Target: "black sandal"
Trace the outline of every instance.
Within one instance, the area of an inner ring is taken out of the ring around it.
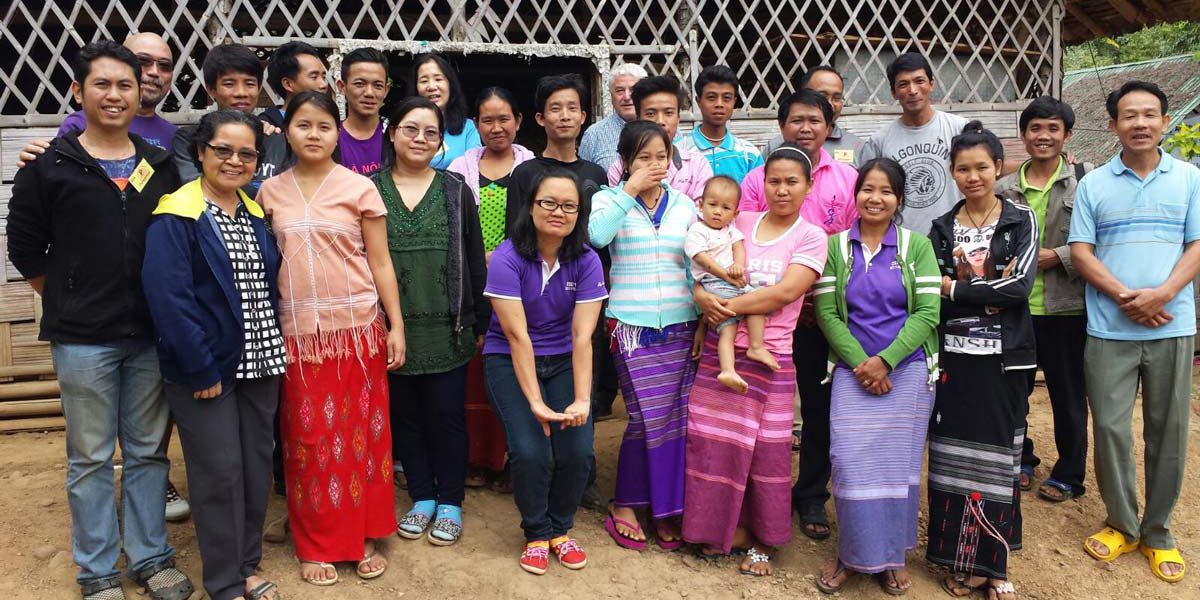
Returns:
[[[838,558],[835,571],[832,574],[831,579],[836,579],[843,574],[847,575],[845,579],[839,584],[833,585],[825,583],[822,574],[819,570],[815,580],[816,587],[823,593],[832,595],[839,592],[849,580],[852,573],[846,569],[844,564]]]
[[[264,600],[273,589],[276,593],[272,600],[282,600],[282,596],[279,592],[276,584],[270,581],[265,581],[247,592],[247,596],[248,600]]]
[[[828,518],[822,505],[810,505],[804,509],[800,517],[800,521],[802,526],[801,530],[803,534],[811,539],[819,541],[827,539],[831,536],[832,531]],[[824,531],[818,531],[814,527],[824,527]]]
[[[901,596],[906,595],[912,586],[911,580],[906,588],[901,586],[896,575],[899,570],[893,569],[886,569],[878,574],[878,579],[881,587],[885,593],[894,596]]]

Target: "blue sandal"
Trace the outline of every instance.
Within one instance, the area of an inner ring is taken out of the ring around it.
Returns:
[[[458,541],[463,531],[461,507],[450,505],[437,505],[437,517],[429,531],[428,539],[431,544],[439,546],[447,546],[452,545]]]
[[[407,539],[418,539],[423,536],[435,512],[436,502],[432,500],[425,500],[414,503],[413,507],[399,520],[397,534]]]
[[[1066,501],[1076,497],[1073,486],[1059,481],[1052,478],[1047,478],[1042,484],[1038,491],[1038,496],[1048,501],[1057,503]],[[1061,493],[1057,496],[1049,493],[1044,489],[1048,486]]]

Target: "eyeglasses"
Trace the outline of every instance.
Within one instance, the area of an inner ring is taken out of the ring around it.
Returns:
[[[173,71],[173,61],[165,58],[157,59],[147,54],[137,54],[136,57],[141,67],[146,68],[157,65],[159,71],[169,72]]]
[[[435,143],[441,140],[441,134],[435,129],[425,129],[423,132],[419,127],[412,125],[401,125],[398,129],[405,138],[414,139],[421,135],[428,142]]]
[[[244,149],[236,151],[228,146],[218,146],[207,143],[205,145],[212,151],[216,158],[222,161],[229,160],[235,153],[243,163],[252,163],[258,160],[260,153],[254,150]]]
[[[561,209],[564,214],[575,214],[579,212],[579,204],[575,203],[560,203],[552,199],[546,198],[536,200],[537,205],[548,212],[553,212],[558,209]]]

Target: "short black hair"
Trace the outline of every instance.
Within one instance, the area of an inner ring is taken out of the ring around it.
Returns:
[[[701,198],[697,199],[697,203],[709,192],[710,186],[717,187],[723,186],[727,188],[731,188],[736,194],[736,199],[740,200],[741,196],[741,189],[737,180],[727,175],[715,175],[706,181],[702,191]]]
[[[813,161],[812,157],[795,143],[787,142],[774,149],[768,156],[764,163],[764,178],[771,165],[776,162],[782,160],[788,160],[800,164],[807,180],[812,182]]]
[[[1063,123],[1066,132],[1070,132],[1073,128],[1075,117],[1074,111],[1070,105],[1058,99],[1048,96],[1042,96],[1032,101],[1022,112],[1019,117],[1019,131],[1024,135],[1030,122],[1035,119],[1060,119]]]
[[[375,48],[363,47],[354,50],[344,56],[340,68],[340,76],[343,81],[348,77],[350,67],[356,63],[376,63],[381,65],[384,69],[386,78],[389,69],[389,65],[387,57],[383,52]]]
[[[902,223],[902,210],[904,206],[904,200],[906,187],[906,174],[902,166],[895,160],[885,157],[870,159],[860,168],[854,190],[855,199],[861,190],[869,173],[876,170],[884,174],[888,181],[893,193],[897,198],[897,207],[892,220],[897,223]]]
[[[219,78],[224,75],[231,72],[253,76],[261,86],[263,68],[260,60],[253,50],[241,44],[221,44],[210,49],[202,64],[202,73],[205,86],[210,89],[214,88]]]
[[[192,162],[198,170],[202,170],[201,163],[199,158],[205,148],[211,141],[222,126],[233,124],[240,124],[249,127],[254,134],[255,142],[255,148],[262,160],[264,149],[264,136],[261,123],[257,117],[236,109],[220,109],[206,114],[201,118],[194,131],[193,142],[190,151]]]
[[[283,85],[283,79],[296,79],[299,75],[300,67],[298,55],[310,55],[315,57],[325,66],[326,62],[315,47],[303,41],[289,41],[279,46],[271,55],[267,61],[266,68],[266,80],[271,89],[282,97],[287,95]]]
[[[588,104],[588,94],[587,87],[580,75],[572,74],[551,75],[542,77],[537,82],[534,98],[534,105],[535,113],[544,113],[546,103],[550,95],[560,90],[569,89],[575,90],[579,98],[581,109],[586,111]]]
[[[444,137],[446,130],[445,118],[441,111],[434,102],[424,97],[418,95],[414,95],[403,99],[394,109],[388,123],[388,131],[394,130],[404,116],[410,112],[417,109],[426,109],[431,110],[436,114],[439,131]]]
[[[1140,91],[1150,93],[1159,99],[1162,115],[1168,114],[1168,100],[1166,95],[1157,84],[1151,82],[1139,80],[1132,80],[1125,83],[1119,88],[1108,95],[1106,102],[1106,109],[1111,119],[1116,120],[1118,113],[1118,106],[1120,99],[1132,92]]]
[[[529,186],[525,197],[520,199],[516,211],[516,216],[509,236],[516,251],[522,258],[532,261],[540,260],[538,253],[537,233],[532,218],[532,206],[536,199],[540,186],[548,179],[568,179],[574,184],[579,198],[579,207],[574,228],[563,240],[558,253],[559,261],[572,261],[586,254],[589,248],[588,224],[591,206],[591,196],[584,193],[575,174],[563,167],[551,166],[537,174]]]
[[[497,98],[509,105],[515,118],[520,116],[519,106],[516,97],[511,91],[506,88],[495,86],[491,86],[484,89],[477,95],[475,103],[475,114],[478,118],[482,104],[493,98]]]
[[[624,166],[623,180],[627,179],[629,173],[628,168],[639,152],[653,139],[657,137],[663,141],[668,153],[673,152],[672,140],[663,127],[654,122],[646,120],[634,120],[624,125],[618,139],[617,152]]]
[[[678,107],[682,109],[685,99],[682,87],[678,79],[670,75],[658,75],[644,78],[636,82],[631,90],[631,96],[637,113],[640,114],[642,101],[649,96],[660,93],[665,93],[676,96]]]
[[[76,54],[71,64],[75,80],[82,88],[87,77],[90,73],[92,62],[101,58],[110,58],[126,64],[132,69],[135,81],[139,86],[140,95],[140,79],[142,71],[136,55],[127,48],[111,40],[98,40],[84,45]]]
[[[832,105],[825,96],[813,90],[806,88],[802,88],[793,92],[780,104],[777,115],[778,123],[783,125],[786,121],[792,106],[796,104],[818,108],[821,112],[828,127],[834,123],[834,115]]]
[[[890,89],[894,90],[896,81],[899,74],[912,71],[923,70],[931,81],[934,79],[932,68],[928,60],[922,54],[915,52],[906,52],[896,57],[886,68],[886,75],[888,79]]]
[[[463,132],[467,118],[467,100],[464,95],[456,69],[443,55],[431,53],[420,57],[414,62],[408,83],[408,95],[413,96],[419,96],[417,77],[420,68],[427,63],[432,62],[436,64],[446,80],[447,84],[449,97],[442,117],[444,121],[443,134],[457,135]],[[440,115],[444,111],[438,111]]]
[[[979,146],[983,146],[988,149],[989,154],[994,161],[1004,161],[1004,151],[1002,143],[994,133],[984,127],[980,120],[972,120],[965,125],[961,133],[951,139],[950,156],[952,166],[958,154],[965,150]]]
[[[816,73],[823,72],[828,72],[834,74],[844,83],[844,78],[838,70],[829,65],[819,65],[804,72],[798,82],[797,88],[805,88],[811,79]]]
[[[705,86],[713,83],[730,85],[734,88],[735,96],[739,92],[740,88],[739,82],[736,75],[732,69],[724,65],[711,65],[702,69],[695,82],[694,87],[696,96],[699,97],[703,94]]]
[[[286,105],[284,112],[284,120],[281,128],[286,132],[299,109],[306,105],[312,105],[316,108],[325,112],[332,117],[336,127],[340,128],[341,122],[339,110],[335,102],[328,94],[313,90],[308,90],[297,93]],[[341,163],[340,146],[335,146],[332,157],[335,162]],[[291,157],[293,155],[290,142],[287,146],[287,156]]]

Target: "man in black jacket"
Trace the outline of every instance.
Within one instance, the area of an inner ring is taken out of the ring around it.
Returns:
[[[164,514],[168,464],[161,442],[167,424],[168,408],[164,401],[151,321],[140,283],[145,230],[159,197],[180,187],[180,179],[169,154],[128,131],[139,104],[139,62],[132,52],[109,40],[87,44],[75,58],[73,91],[85,114],[87,129],[55,139],[44,154],[16,174],[7,227],[9,259],[44,300],[40,339],[50,341],[67,427],[67,492],[72,521],[73,559],[81,568],[77,578],[84,598],[124,598],[116,563],[123,548],[132,577],[156,599],[186,599],[194,589],[189,579],[174,567],[174,551],[167,541]],[[113,454],[119,438],[123,456],[121,536],[114,504]]]

